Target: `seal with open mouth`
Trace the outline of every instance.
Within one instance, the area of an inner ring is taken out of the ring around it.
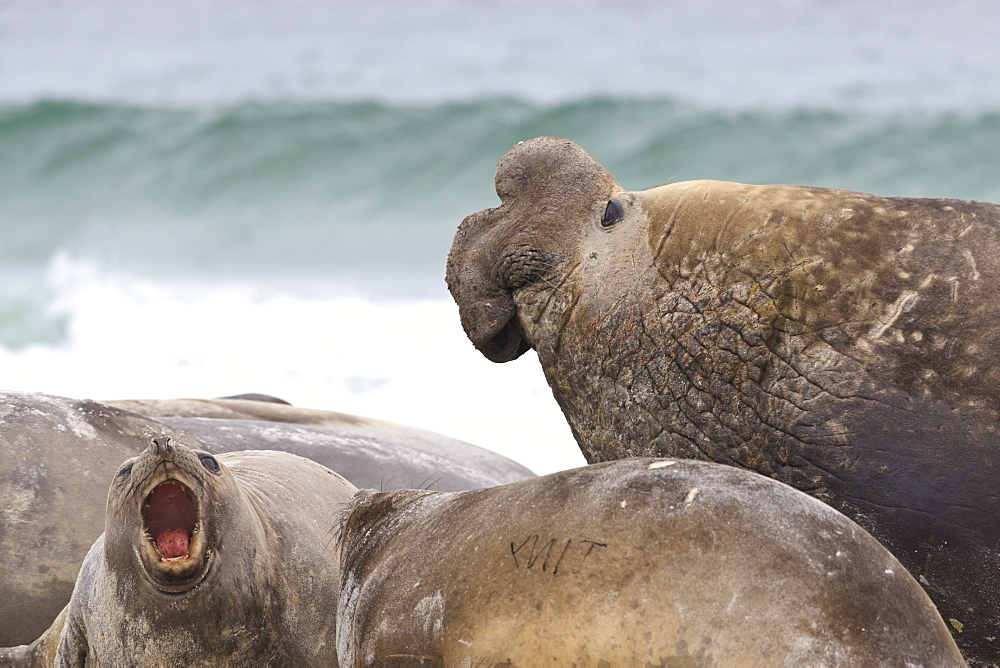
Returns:
[[[8,656],[28,661],[80,665],[130,665],[140,656],[144,665],[188,665],[210,663],[237,665],[335,665],[335,617],[330,612],[337,595],[339,572],[333,535],[339,513],[357,489],[337,474],[309,460],[282,452],[258,451],[214,455],[159,436],[137,457],[126,461],[117,472],[108,495],[105,534],[94,544],[85,560],[71,600],[64,612],[37,642]]]
[[[411,427],[335,412],[302,408],[271,402],[231,399],[209,400],[140,400],[100,402],[29,393],[0,391],[0,647],[22,645],[38,639],[68,602],[83,559],[104,528],[107,486],[122,462],[143,452],[152,436],[167,436],[214,453],[250,450],[280,450],[311,459],[341,475],[356,486],[384,489],[428,487],[449,492],[507,483],[534,475],[527,469],[498,454],[455,439]]]

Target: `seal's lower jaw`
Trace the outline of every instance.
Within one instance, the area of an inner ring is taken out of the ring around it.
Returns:
[[[187,486],[176,480],[170,479],[160,483],[146,496],[142,510],[144,540],[139,553],[146,572],[156,587],[165,592],[176,593],[189,589],[202,580],[207,572],[210,551],[207,547],[199,505],[196,497]]]
[[[474,342],[475,347],[488,359],[493,362],[502,363],[517,359],[531,348],[512,319],[502,326],[493,337],[479,342]]]

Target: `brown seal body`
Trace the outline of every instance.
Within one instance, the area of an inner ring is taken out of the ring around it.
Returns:
[[[182,442],[195,439],[209,452],[257,449],[284,450],[316,460],[359,486],[387,489],[429,487],[445,490],[465,490],[519,480],[534,474],[509,459],[470,444],[409,427],[354,416],[258,401],[196,400],[106,402],[82,401],[39,394],[5,392],[0,394],[0,647],[28,643],[39,637],[69,600],[84,555],[104,529],[107,483],[122,461],[139,454],[152,434],[168,435]]]
[[[963,659],[929,598],[896,559],[858,526],[821,502],[776,481],[731,467],[686,460],[633,459],[594,465],[489,489],[456,493],[359,491],[342,528],[341,545],[343,586],[337,613],[340,665],[379,665],[896,665],[961,666]]]
[[[339,570],[335,550],[335,524],[356,488],[337,474],[309,460],[282,452],[256,451],[214,455],[159,436],[137,457],[126,461],[115,476],[108,494],[106,529],[85,558],[69,605],[48,631],[24,653],[61,665],[131,665],[137,661],[150,666],[203,665],[335,665],[335,619],[331,611],[338,590]]]
[[[589,462],[633,456],[673,456],[708,459],[761,472],[812,494],[847,514],[886,545],[926,587],[970,658],[1000,663],[1000,368],[1000,206],[981,202],[883,197],[841,190],[691,181],[628,193],[582,148],[564,139],[540,138],[516,145],[500,162],[495,179],[501,205],[469,216],[458,229],[446,274],[469,338],[488,358],[502,363],[534,347],[551,388]]]

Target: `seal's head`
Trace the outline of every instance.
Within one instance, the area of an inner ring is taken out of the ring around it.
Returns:
[[[191,589],[203,581],[211,570],[213,556],[223,538],[221,529],[226,525],[224,505],[212,501],[222,497],[227,487],[236,491],[237,484],[221,462],[208,452],[192,449],[165,436],[154,438],[142,454],[125,462],[119,470],[110,489],[106,522],[106,550],[110,558],[122,563],[131,558],[138,560],[138,570],[156,590],[166,593],[180,593]]]
[[[598,162],[572,141],[554,137],[540,137],[517,144],[499,162],[495,177],[496,191],[501,200],[500,206],[470,215],[460,225],[448,258],[446,282],[459,307],[462,325],[474,345],[491,361],[504,362],[517,358],[531,347],[516,317],[515,295],[539,284],[557,287],[574,268],[582,237],[592,229],[601,230],[616,224],[623,215],[621,205],[610,198],[622,187]]]

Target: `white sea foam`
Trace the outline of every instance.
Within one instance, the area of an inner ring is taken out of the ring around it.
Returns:
[[[455,305],[448,301],[375,302],[357,297],[322,298],[290,290],[274,291],[243,284],[165,284],[142,277],[106,274],[93,265],[61,257],[50,263],[49,284],[58,296],[53,307],[70,318],[69,340],[60,346],[34,345],[17,353],[0,347],[5,389],[37,391],[64,396],[93,399],[211,397],[247,392],[270,393],[300,406],[358,414],[432,430],[480,445],[515,459],[540,473],[585,464],[532,354],[511,364],[495,365],[484,359],[463,336]]]

